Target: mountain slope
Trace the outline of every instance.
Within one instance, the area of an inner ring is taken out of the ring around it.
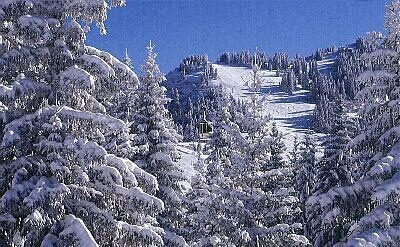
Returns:
[[[281,90],[279,86],[282,77],[276,77],[276,71],[260,71],[263,78],[263,84],[260,92],[267,97],[264,103],[265,114],[270,114],[271,116],[277,124],[279,130],[283,133],[285,142],[287,149],[287,154],[293,147],[293,142],[295,138],[302,139],[311,127],[312,116],[315,104],[309,101],[308,96],[308,91],[302,90],[295,91],[293,95],[289,95]],[[250,100],[251,93],[245,84],[243,80],[250,80],[251,76],[249,68],[243,67],[232,67],[221,65],[214,65],[218,71],[218,76],[217,80],[212,81],[212,85],[221,85],[228,89],[228,90],[234,97],[246,100]],[[315,134],[316,138],[320,139],[322,135]]]

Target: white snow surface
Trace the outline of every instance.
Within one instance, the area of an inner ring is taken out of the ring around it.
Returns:
[[[189,178],[193,177],[194,176],[196,172],[193,166],[194,163],[197,162],[197,154],[194,147],[196,147],[197,143],[180,143],[177,147],[177,149],[181,156],[181,158],[179,162],[184,171],[185,176]]]
[[[73,235],[76,241],[77,241],[76,246],[79,247],[97,247],[98,245],[95,241],[89,230],[86,227],[82,220],[72,215],[68,215],[64,221],[65,222],[65,226],[64,230],[60,233],[60,236],[64,236]]]
[[[196,170],[194,169],[194,165],[197,160],[197,154],[194,147],[196,147],[197,143],[192,143],[186,142],[188,143],[181,143],[177,146],[177,150],[180,154],[181,158],[179,161],[179,164],[183,170],[184,174],[189,180],[190,181],[185,181],[181,182],[182,185],[186,191],[190,189],[191,187],[190,182],[191,178],[195,176],[196,174]]]

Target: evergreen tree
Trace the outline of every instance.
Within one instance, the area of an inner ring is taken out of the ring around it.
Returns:
[[[360,112],[361,126],[360,134],[353,138],[349,145],[353,153],[352,158],[361,164],[361,174],[357,176],[358,180],[347,186],[337,186],[330,189],[325,193],[310,197],[307,202],[307,207],[317,214],[322,215],[319,220],[318,226],[311,231],[319,236],[313,244],[337,244],[341,246],[373,245],[378,246],[399,246],[399,213],[398,206],[399,194],[396,185],[398,181],[398,166],[393,162],[398,156],[398,137],[396,129],[398,128],[398,107],[399,89],[398,40],[400,1],[394,0],[387,6],[386,17],[386,27],[390,33],[380,48],[364,56],[369,69],[361,73],[357,79],[360,90],[356,98],[361,102],[363,106]]]
[[[139,101],[140,103],[137,115],[137,135],[135,139],[137,145],[146,148],[141,148],[141,152],[138,156],[142,161],[145,170],[156,177],[159,184],[159,188],[155,194],[165,202],[165,209],[159,217],[159,222],[165,229],[167,233],[163,236],[164,244],[174,246],[185,246],[186,244],[183,238],[175,235],[180,227],[180,220],[184,214],[183,201],[185,198],[183,192],[182,182],[187,180],[180,165],[177,162],[179,158],[179,154],[175,148],[180,137],[173,128],[173,123],[166,108],[167,100],[165,93],[165,88],[160,84],[166,79],[160,71],[158,66],[155,60],[157,55],[153,52],[155,46],[150,43],[147,47],[147,57],[142,67],[144,74],[139,94]]]
[[[308,229],[309,221],[307,218],[305,205],[308,198],[312,194],[312,190],[315,185],[316,174],[315,167],[317,161],[316,156],[317,151],[315,141],[309,132],[304,138],[299,145],[299,157],[297,162],[293,163],[295,170],[295,190],[297,191],[299,200],[299,205],[301,209],[301,222],[305,230],[304,233],[309,239]]]
[[[0,2],[0,34],[1,38],[0,55],[3,64],[0,69],[0,100],[2,121],[0,139],[0,246],[95,246],[113,243],[120,245],[163,246],[161,236],[164,230],[155,226],[155,216],[165,208],[161,200],[145,192],[158,189],[157,179],[143,170],[125,157],[136,150],[130,145],[130,136],[126,123],[107,114],[117,107],[116,95],[137,85],[138,79],[131,69],[109,54],[85,45],[86,36],[84,31],[92,21],[96,22],[101,32],[105,34],[104,22],[110,6],[124,5],[125,1],[43,1],[10,0]]]
[[[132,60],[129,55],[128,53],[128,49],[126,49],[125,54],[125,56],[122,61],[124,64],[133,70],[133,64]]]
[[[298,140],[297,136],[294,137],[293,145],[293,149],[290,151],[289,156],[289,160],[291,164],[295,167],[298,165],[300,157],[300,144]]]
[[[284,144],[282,140],[282,133],[278,131],[277,127],[275,122],[273,122],[271,130],[271,136],[270,153],[271,157],[268,165],[268,169],[275,169],[284,168],[287,164],[283,157],[283,153],[286,149]]]
[[[325,194],[331,189],[337,187],[342,187],[351,185],[353,182],[351,175],[351,162],[350,153],[347,146],[350,140],[349,133],[347,129],[349,122],[346,115],[343,99],[339,99],[336,104],[331,134],[324,144],[325,148],[324,155],[321,160],[317,163],[316,176],[318,182],[314,186],[314,196]],[[314,208],[308,208],[308,217],[311,228],[316,229],[320,228],[322,223],[325,231],[319,232],[311,238],[316,245],[330,245],[337,242],[344,237],[343,227],[349,222],[343,217],[340,221],[336,221],[335,225],[327,224],[321,219],[326,219],[333,214],[337,214],[338,208],[321,212],[313,212]]]
[[[326,193],[331,188],[337,186],[346,186],[352,183],[350,172],[350,154],[347,145],[350,141],[349,131],[347,130],[349,123],[346,116],[343,99],[339,99],[336,104],[334,115],[334,121],[332,125],[331,135],[329,136],[327,141],[324,143],[325,149],[324,155],[318,165],[317,174],[318,180],[320,183],[316,185],[316,193]]]

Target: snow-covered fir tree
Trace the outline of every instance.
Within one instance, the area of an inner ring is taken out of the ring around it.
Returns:
[[[174,129],[173,123],[166,108],[167,100],[165,93],[166,89],[161,85],[165,79],[164,75],[160,70],[155,60],[157,55],[154,51],[154,45],[150,42],[147,47],[147,57],[142,66],[144,74],[141,80],[141,84],[139,92],[138,109],[136,113],[134,125],[132,127],[136,135],[133,142],[140,148],[137,157],[143,169],[156,177],[159,185],[155,195],[163,200],[165,204],[165,210],[159,215],[158,220],[161,226],[165,228],[166,232],[163,236],[165,245],[170,246],[185,246],[187,245],[184,239],[176,234],[179,230],[181,226],[180,220],[185,210],[183,205],[185,198],[183,191],[184,190],[182,182],[187,180],[180,165],[178,164],[179,154],[176,148],[177,143],[181,138]]]
[[[190,226],[192,232],[197,233],[191,241],[198,246],[220,246],[243,245],[251,240],[247,230],[247,225],[245,219],[251,219],[249,212],[244,206],[243,193],[236,183],[237,177],[245,167],[243,161],[243,148],[245,141],[237,125],[231,121],[231,116],[228,111],[229,105],[226,97],[220,97],[219,108],[214,115],[215,120],[213,133],[209,142],[207,145],[211,145],[211,153],[205,162],[207,173],[206,185],[202,187],[201,193],[198,193],[197,183],[198,179],[192,181],[193,190],[191,199],[195,206],[192,216],[187,216],[194,220]],[[194,219],[201,220],[199,223]]]
[[[339,99],[336,103],[334,114],[334,121],[332,125],[332,129],[330,135],[324,144],[325,148],[323,157],[316,165],[315,172],[316,176],[313,191],[313,196],[322,196],[327,193],[332,188],[352,185],[353,181],[351,174],[352,169],[351,164],[350,150],[348,150],[347,145],[350,140],[348,128],[348,122],[343,99]],[[337,242],[343,237],[344,233],[343,229],[350,219],[337,217],[340,213],[340,209],[336,208],[325,210],[317,207],[312,203],[307,205],[307,216],[309,229],[314,229],[307,232],[314,232],[316,236],[308,236],[313,240],[314,244],[319,246],[324,245],[331,245]],[[322,228],[324,231],[314,231]],[[332,222],[333,219],[337,221]]]
[[[356,184],[363,184],[364,188],[368,189],[367,200],[358,200],[359,204],[368,209],[349,230],[345,245],[349,246],[361,243],[370,243],[385,246],[395,246],[400,244],[400,231],[398,202],[400,197],[398,188],[400,167],[397,165],[399,141],[398,129],[399,101],[400,92],[399,77],[400,69],[399,62],[399,38],[398,34],[400,29],[400,1],[394,0],[387,5],[385,25],[389,34],[383,42],[382,48],[372,51],[368,56],[372,64],[372,70],[366,71],[359,76],[358,81],[365,86],[356,96],[364,105],[360,112],[362,121],[362,132],[352,140],[351,146],[357,159],[363,161],[363,176]],[[371,239],[372,235],[380,237]],[[385,219],[386,214],[390,217]]]
[[[311,132],[305,135],[303,140],[299,143],[297,148],[296,147],[296,139],[295,141],[293,150],[291,154],[290,161],[294,167],[295,177],[294,187],[296,192],[299,199],[299,206],[301,210],[300,215],[300,221],[303,225],[304,235],[309,238],[308,231],[308,227],[309,221],[307,220],[306,213],[305,203],[311,194],[314,187],[316,175],[315,174],[315,167],[317,160],[316,155],[317,151],[316,148],[315,141],[312,137]],[[298,153],[296,156],[296,149],[298,148]]]
[[[163,201],[143,191],[155,191],[159,188],[156,178],[140,168],[126,157],[135,150],[131,144],[131,137],[126,123],[106,113],[116,107],[116,97],[120,92],[135,88],[139,81],[131,69],[109,54],[85,45],[85,33],[91,22],[96,22],[101,32],[105,34],[104,22],[110,7],[125,5],[124,1],[38,1],[11,0],[0,2],[0,53],[2,64],[0,71],[1,132],[0,139],[0,246],[96,246],[108,244],[146,246],[162,246],[164,229],[156,227],[155,216],[164,209]]]
[[[319,183],[315,185],[315,193],[326,193],[331,188],[337,186],[343,186],[350,185],[352,181],[350,173],[350,162],[351,162],[349,150],[346,148],[350,140],[350,134],[348,130],[349,121],[347,119],[343,98],[336,101],[334,113],[334,121],[332,124],[332,128],[331,133],[327,140],[323,144],[325,148],[324,155],[320,161],[318,162],[316,171]]]
[[[323,243],[341,246],[396,246],[400,244],[399,229],[399,211],[398,207],[399,195],[398,187],[399,175],[399,168],[397,164],[399,139],[397,134],[398,124],[397,118],[398,112],[399,87],[398,83],[399,73],[398,36],[399,26],[400,1],[394,0],[387,6],[386,15],[386,27],[389,33],[381,46],[362,57],[370,69],[362,72],[357,79],[360,90],[356,97],[361,104],[361,109],[359,113],[361,121],[361,129],[359,134],[351,140],[348,146],[353,153],[352,160],[359,163],[357,180],[353,184],[331,188],[325,193],[310,197],[307,202],[307,207],[318,213],[324,212],[320,220],[323,230],[321,235],[314,244]],[[321,227],[313,229],[314,233],[321,232]],[[347,166],[353,163],[346,162]]]

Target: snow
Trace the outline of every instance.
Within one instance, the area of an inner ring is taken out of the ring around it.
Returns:
[[[363,247],[367,247],[390,246],[395,246],[393,245],[389,245],[391,242],[395,242],[394,239],[398,239],[400,236],[400,226],[395,226],[385,230],[383,230],[376,227],[371,229],[370,230],[363,233],[359,236],[353,239],[351,239],[345,245],[341,245],[339,246]],[[384,242],[390,243],[387,245],[383,245],[386,243]]]
[[[324,208],[332,205],[335,198],[335,197],[339,196],[341,198],[346,198],[354,196],[354,195],[359,193],[363,190],[370,190],[375,187],[376,187],[377,183],[376,181],[366,180],[359,180],[361,181],[357,181],[354,185],[350,186],[335,187],[330,189],[327,193],[322,193],[324,194],[310,196],[307,200],[305,204],[309,206],[319,204],[321,208]]]
[[[34,212],[29,215],[25,218],[24,223],[30,222],[31,225],[44,225],[45,221],[41,213],[37,210],[34,211]]]
[[[107,166],[100,166],[98,167],[94,167],[93,169],[94,171],[98,171],[98,178],[101,178],[103,183],[113,185],[113,184],[122,186],[123,184],[123,179],[121,175],[117,169],[113,167]]]
[[[387,156],[383,158],[374,165],[369,172],[369,175],[378,175],[382,173],[390,173],[394,171],[397,171],[391,178],[385,181],[378,186],[374,188],[374,191],[371,198],[375,201],[384,201],[388,199],[392,193],[400,195],[400,172],[398,171],[400,167],[400,144],[396,144],[392,149]]]
[[[9,213],[5,213],[1,215],[0,216],[0,223],[3,224],[3,222],[9,222],[16,223],[16,219],[10,214]]]
[[[87,46],[86,47],[87,51],[91,54],[99,57],[105,61],[113,67],[117,73],[121,73],[124,74],[133,80],[134,82],[139,83],[139,80],[136,74],[126,65],[113,56],[109,53],[99,50],[93,47]]]
[[[368,53],[362,54],[361,59],[369,61],[368,60],[382,59],[382,57],[386,57],[386,56],[390,57],[394,57],[394,58],[398,57],[398,53],[392,50],[388,49],[378,49],[370,53]]]
[[[323,224],[327,224],[330,225],[334,223],[335,223],[335,221],[340,215],[340,208],[336,207],[334,208],[325,215],[323,219]]]
[[[167,241],[175,246],[182,247],[188,247],[188,246],[184,238],[180,236],[175,234],[175,233],[169,231],[165,231],[165,233],[164,237]]]
[[[69,236],[73,236],[73,239],[77,242],[75,246],[80,247],[97,247],[98,245],[95,241],[89,230],[86,227],[82,220],[72,215],[68,215],[64,221],[65,222],[65,226],[64,230],[60,233],[60,236],[64,236],[65,237]]]
[[[70,193],[70,191],[67,186],[62,183],[59,183],[54,177],[50,178],[45,177],[41,177],[34,187],[33,189],[28,196],[24,198],[23,202],[27,205],[31,207],[39,206],[47,202],[45,201],[49,198],[58,197],[62,197],[65,195]]]
[[[40,92],[42,93],[50,90],[51,89],[48,85],[40,83],[35,82],[26,78],[24,74],[20,73],[17,77],[13,84],[9,86],[4,85],[0,85],[0,98],[9,98],[13,99],[17,93],[25,94],[33,92],[39,93]],[[0,109],[1,111],[1,106]]]
[[[151,206],[160,211],[164,210],[164,205],[163,201],[159,199],[144,192],[143,191],[142,189],[138,187],[134,187],[130,188],[129,189],[119,185],[115,185],[115,193],[122,196],[126,197],[128,199],[140,201],[144,203],[148,206]]]
[[[386,210],[382,208],[379,208],[375,209],[371,212],[365,215],[356,223],[351,226],[349,230],[352,233],[351,236],[356,236],[361,233],[362,233],[365,227],[366,226],[379,225],[386,229],[389,228],[392,223],[394,218],[392,214]]]
[[[375,188],[372,197],[373,200],[376,201],[388,200],[388,199],[392,193],[397,195],[398,197],[400,194],[400,172],[397,172],[392,178],[387,180],[383,183]]]
[[[291,234],[289,235],[292,240],[296,243],[297,243],[297,246],[309,246],[311,245],[309,241],[305,236],[301,235],[293,234]]]
[[[26,28],[24,27],[39,26],[45,26],[46,24],[46,22],[42,19],[38,17],[29,15],[24,15],[19,18],[19,21],[18,21],[21,26],[21,27]]]
[[[267,232],[273,233],[282,232],[287,232],[292,230],[293,229],[301,229],[302,227],[302,225],[298,223],[296,223],[291,225],[285,224],[278,224],[272,227],[267,229]]]
[[[168,164],[172,163],[172,159],[168,155],[163,152],[157,152],[153,154],[152,153],[151,158],[153,163],[163,162],[164,163]]]
[[[182,167],[184,171],[184,175],[189,178],[193,177],[194,176],[196,172],[193,166],[196,161],[197,163],[197,154],[192,146],[193,145],[197,146],[197,143],[181,143],[177,146],[177,150],[182,158],[179,161],[180,166]]]
[[[132,232],[140,236],[143,236],[152,239],[156,242],[159,243],[163,243],[162,238],[155,232],[151,229],[135,225],[131,225],[125,222],[119,221],[117,227],[122,230],[122,231],[127,233]]]
[[[266,96],[266,100],[264,104],[264,114],[270,114],[277,125],[278,130],[282,132],[284,142],[287,148],[286,155],[292,150],[294,139],[302,140],[304,136],[308,133],[311,126],[312,116],[315,104],[308,100],[308,91],[304,90],[299,90],[290,95],[281,91],[279,85],[281,78],[276,76],[276,71],[267,71],[261,70],[260,74],[263,78],[263,82],[261,86],[261,94]],[[212,65],[218,70],[218,78],[210,83],[213,85],[221,85],[227,89],[236,99],[250,100],[251,94],[250,89],[246,86],[244,81],[250,80],[251,74],[251,69],[244,67],[232,67],[216,64]],[[324,136],[321,134],[314,134],[317,140],[321,139]]]
[[[91,75],[86,71],[80,68],[77,68],[79,67],[75,65],[71,67],[70,67],[64,71],[60,74],[60,84],[67,88],[70,86],[75,87],[79,87],[84,86],[93,90],[95,85],[93,76]]]
[[[80,146],[80,150],[77,151],[78,158],[79,157],[83,159],[92,160],[94,160],[100,158],[106,155],[108,153],[107,152],[104,148],[100,146],[96,143],[91,141],[89,141]]]
[[[395,75],[386,71],[380,71],[382,70],[376,71],[367,70],[363,72],[357,77],[357,80],[363,82],[367,82],[369,81],[374,82],[384,80],[389,80],[395,77]]]
[[[96,68],[100,71],[97,72],[100,74],[104,74],[108,76],[115,76],[115,73],[111,66],[107,64],[104,60],[99,57],[95,55],[82,55],[79,59],[83,61],[88,68]]]

